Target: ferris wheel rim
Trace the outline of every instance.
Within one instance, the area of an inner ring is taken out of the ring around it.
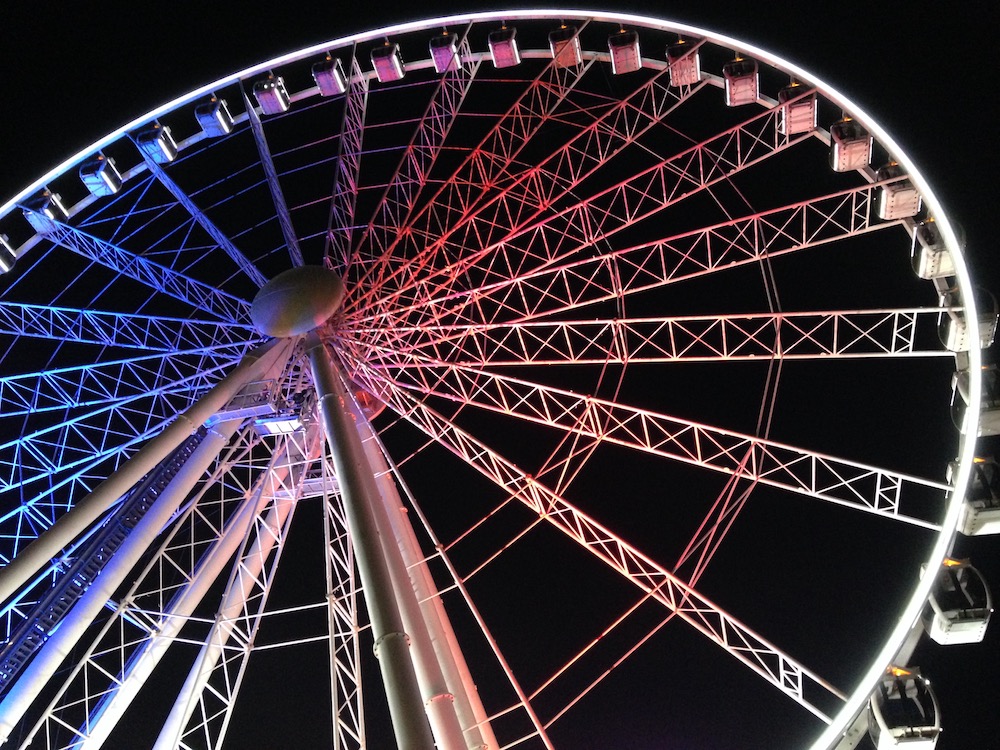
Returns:
[[[160,116],[207,95],[222,86],[242,81],[276,67],[334,49],[393,35],[457,24],[509,20],[562,18],[567,20],[590,19],[657,28],[686,34],[736,48],[816,86],[832,101],[836,102],[871,129],[878,141],[888,147],[917,186],[939,225],[956,262],[956,272],[963,295],[963,304],[970,320],[978,319],[971,278],[955,232],[942,205],[918,168],[890,135],[871,117],[832,87],[784,59],[741,41],[693,26],[677,24],[647,16],[560,9],[541,9],[457,14],[394,25],[309,46],[255,65],[196,89],[135,119],[69,158],[0,207],[0,216],[4,216],[55,178],[67,173],[88,157],[140,127],[155,121]],[[899,648],[928,598],[934,579],[929,576],[918,584],[893,633],[832,725],[812,746],[817,750],[830,746],[836,735],[863,707],[888,662]],[[941,532],[926,562],[931,566],[946,557],[953,543],[975,451],[975,440],[965,440]],[[981,353],[974,346],[970,352],[970,403],[979,403]],[[969,409],[966,432],[974,434],[975,414]]]

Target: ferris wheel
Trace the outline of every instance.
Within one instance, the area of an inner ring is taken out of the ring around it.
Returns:
[[[996,328],[996,306],[973,287],[957,235],[923,175],[875,121],[826,84],[762,49],[697,28],[619,13],[517,11],[429,19],[317,44],[213,82],[129,123],[50,172],[0,209],[0,329],[5,351],[0,379],[0,548],[4,646],[0,656],[0,736],[12,747],[262,747],[271,728],[300,745],[460,749],[694,746],[746,748],[758,736],[770,747],[934,747],[943,725],[937,700],[916,658],[923,647],[981,641],[992,609],[989,591],[956,536],[1000,532],[1000,470],[977,454],[977,438],[1000,434],[996,371],[981,365]]]

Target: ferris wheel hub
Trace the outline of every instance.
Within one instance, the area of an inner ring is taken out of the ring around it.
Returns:
[[[265,335],[281,338],[303,334],[313,330],[324,323],[340,308],[345,292],[343,281],[337,273],[323,266],[302,266],[289,269],[274,277],[263,286],[253,300],[250,313],[255,327]]]

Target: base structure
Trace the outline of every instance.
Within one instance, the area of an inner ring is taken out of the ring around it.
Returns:
[[[437,748],[476,750],[500,747],[491,732],[483,706],[476,696],[475,686],[421,554],[411,524],[401,511],[402,503],[372,428],[322,342],[313,333],[306,342],[326,434],[334,461],[360,573],[374,630],[376,647],[400,747],[409,747],[402,738],[409,738],[412,726],[426,723],[420,714],[426,712]],[[414,733],[414,743],[428,739],[419,733]]]
[[[395,737],[400,750],[485,750],[499,747],[409,521],[379,441],[328,350],[316,333],[308,334],[304,355],[297,337],[273,343],[253,355],[183,415],[165,433],[123,466],[64,522],[39,537],[26,561],[53,559],[80,533],[74,523],[86,532],[76,549],[88,550],[126,517],[137,517],[79,595],[59,594],[67,603],[37,649],[5,677],[0,709],[2,740],[12,739],[21,724],[21,747],[31,747],[35,737],[78,723],[71,747],[102,748],[144,684],[225,570],[232,568],[220,609],[154,745],[159,750],[186,747],[191,725],[210,725],[205,695],[218,695],[219,673],[231,684],[229,700],[234,701],[256,633],[248,624],[260,615],[306,472],[318,461],[332,462],[343,519],[332,519],[327,501],[327,525],[347,540],[363,589]],[[251,420],[236,415],[233,405],[259,389],[260,383],[286,375],[307,357],[312,378],[300,371],[302,386],[314,385],[321,423],[307,420],[294,435],[278,442],[250,491],[223,511],[226,520],[189,547],[190,567],[185,584],[160,590],[153,623],[137,623],[139,587],[146,578],[163,577],[164,566],[179,567],[168,551],[179,549],[178,538],[195,537],[186,518],[209,517],[204,495],[219,473],[249,459],[250,446],[261,441]],[[0,581],[11,593],[7,607],[32,610],[24,624],[30,632],[53,618],[51,603],[30,604],[31,578],[41,574],[24,563],[4,569]],[[64,686],[32,729],[23,724],[70,653],[79,654],[84,653]],[[342,667],[335,642],[358,638],[356,616],[353,632],[330,615],[331,682]],[[92,682],[96,673],[115,676],[111,688],[78,701],[70,685]],[[102,640],[130,623],[144,631],[132,647],[105,648]],[[140,517],[132,506],[168,464],[177,464]],[[117,612],[90,646],[84,645],[105,610],[112,605]],[[346,591],[328,575],[331,612]],[[161,544],[144,571],[137,574],[144,556]],[[337,736],[337,687],[334,683],[334,732]],[[120,652],[112,665],[106,661],[110,651]],[[325,432],[329,455],[320,449]],[[226,730],[217,730],[219,744]]]

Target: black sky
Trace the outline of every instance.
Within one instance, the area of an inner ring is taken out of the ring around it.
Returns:
[[[338,3],[199,2],[180,0],[163,3],[42,3],[8,0],[0,11],[0,59],[4,73],[0,103],[0,202],[4,202],[65,158],[133,118],[193,88],[254,63],[325,39],[440,13],[493,9],[496,4],[435,2],[351,4],[349,13]],[[607,5],[605,9],[659,15],[745,39],[800,65],[841,90],[883,124],[922,169],[953,216],[966,230],[973,272],[983,286],[1000,289],[1000,269],[996,238],[1000,201],[1000,148],[997,144],[995,36],[1000,10],[986,3],[894,2],[868,3],[745,2],[704,0],[682,3],[633,2]],[[996,623],[984,645],[934,657],[934,683],[949,694],[945,708],[946,732],[938,746],[942,750],[1000,748],[996,706],[1000,704],[1000,623]],[[1000,593],[1000,541],[968,543],[968,551]]]

